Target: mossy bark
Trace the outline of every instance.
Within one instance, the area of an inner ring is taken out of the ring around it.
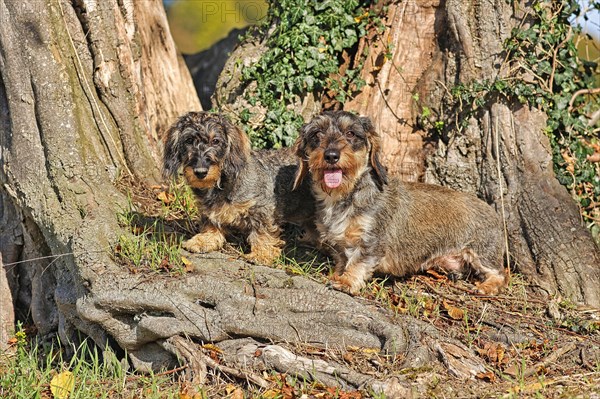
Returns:
[[[0,351],[7,349],[9,340],[13,335],[15,328],[15,319],[13,302],[11,289],[8,278],[8,271],[4,266],[2,261],[1,252],[0,255],[0,291],[2,295],[0,298]]]

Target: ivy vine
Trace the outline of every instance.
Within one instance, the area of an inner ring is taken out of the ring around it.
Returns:
[[[337,101],[343,103],[352,92],[360,90],[364,83],[359,77],[358,68],[340,73],[341,56],[343,51],[353,48],[367,31],[367,27],[373,17],[369,1],[353,0],[344,1],[326,0],[285,0],[277,1],[271,0],[269,4],[269,11],[262,28],[265,32],[269,30],[266,41],[267,50],[257,63],[244,69],[241,77],[245,83],[256,82],[256,89],[246,98],[251,105],[259,105],[267,109],[264,120],[259,128],[248,131],[254,146],[261,148],[288,146],[292,144],[303,121],[302,116],[294,112],[292,105],[300,102],[304,93],[315,93],[318,100],[325,90],[332,91]],[[252,115],[248,111],[241,115],[243,121],[249,121]]]

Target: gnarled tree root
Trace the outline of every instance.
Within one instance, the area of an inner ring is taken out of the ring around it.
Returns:
[[[129,354],[134,366],[140,369],[156,369],[172,363],[172,354],[177,354],[182,361],[189,363],[196,382],[201,383],[206,372],[206,358],[197,354],[197,347],[189,339],[202,343],[214,343],[224,351],[224,360],[234,368],[219,370],[237,377],[234,370],[251,368],[270,369],[345,388],[366,388],[386,392],[394,392],[402,386],[394,381],[376,381],[373,377],[359,373],[341,364],[297,355],[277,343],[299,343],[343,350],[349,346],[375,348],[396,356],[400,361],[399,368],[424,366],[436,361],[440,357],[454,375],[464,378],[472,377],[481,370],[481,360],[461,343],[441,337],[433,326],[408,316],[396,316],[365,301],[334,290],[305,277],[289,275],[283,270],[250,265],[222,254],[191,255],[195,271],[181,276],[145,275],[132,275],[125,272],[102,274],[88,285],[89,294],[78,299],[73,309],[80,329],[96,329],[89,336],[101,338],[109,335]],[[107,334],[97,334],[98,327]],[[216,363],[209,366],[218,370]]]

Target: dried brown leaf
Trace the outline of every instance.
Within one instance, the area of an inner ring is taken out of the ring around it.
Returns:
[[[488,371],[488,372],[476,374],[476,378],[489,382],[494,382],[495,380],[495,375],[492,371]]]
[[[274,399],[279,397],[280,395],[280,394],[279,390],[273,389],[269,389],[262,394],[263,397],[267,399]]]
[[[519,368],[515,365],[513,364],[508,367],[503,371],[504,373],[513,377],[517,376],[517,375],[519,372]]]
[[[576,158],[575,158],[569,154],[566,150],[561,151],[561,153],[563,159],[567,164],[566,168],[568,172],[573,173],[575,168]]]
[[[443,306],[444,308],[447,312],[450,317],[455,320],[463,320],[465,315],[465,311],[452,305],[451,305],[445,301],[443,301]]]
[[[590,162],[600,162],[600,153],[598,152],[594,152],[596,153],[587,156],[587,160]]]
[[[185,272],[189,273],[193,271],[194,270],[193,265],[193,263],[187,258],[183,256],[182,255],[181,260],[184,265],[184,268]]]
[[[161,191],[157,196],[157,198],[165,204],[167,205],[171,203],[175,200],[175,196],[171,193],[169,193],[165,191]]]
[[[220,353],[223,353],[223,351],[217,346],[213,344],[206,344],[201,346],[203,347],[201,348],[213,351]]]
[[[448,280],[447,276],[439,273],[433,269],[429,269],[425,272],[428,274],[429,274],[434,277],[438,280],[444,280],[444,281]]]

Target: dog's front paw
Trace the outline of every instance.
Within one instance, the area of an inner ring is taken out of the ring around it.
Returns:
[[[251,253],[244,255],[244,258],[249,261],[256,264],[269,265],[274,264],[276,260],[280,257],[281,253],[281,249],[276,247],[261,247],[257,248],[253,247]]]
[[[355,295],[359,293],[361,289],[365,287],[366,283],[362,280],[348,275],[347,273],[344,273],[340,275],[333,275],[330,281],[333,288],[350,294]]]
[[[182,243],[183,248],[190,252],[200,253],[216,251],[222,248],[225,243],[225,239],[223,235],[219,232],[211,232],[213,231],[201,233],[196,235],[190,239]]]
[[[506,284],[506,277],[501,273],[493,274],[491,272],[483,282],[476,282],[477,292],[484,295],[497,295],[503,289]]]

